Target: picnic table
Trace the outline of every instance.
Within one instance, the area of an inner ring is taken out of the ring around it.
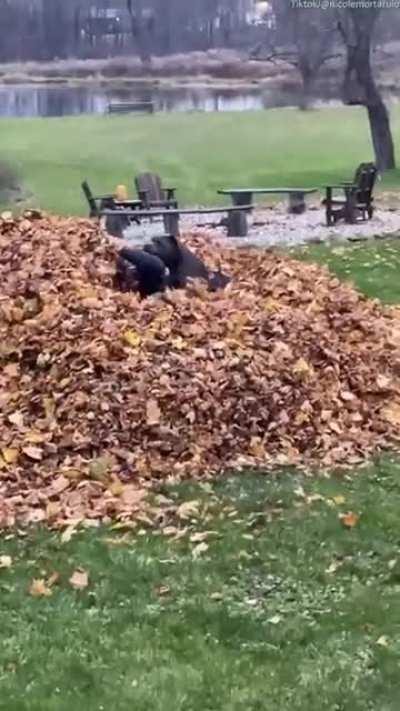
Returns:
[[[230,195],[232,200],[233,205],[238,206],[248,205],[253,203],[253,195],[264,194],[284,194],[288,195],[289,201],[289,206],[288,210],[290,214],[302,214],[306,209],[305,196],[317,192],[318,188],[286,188],[242,188],[224,189],[218,190],[218,194],[225,195]]]

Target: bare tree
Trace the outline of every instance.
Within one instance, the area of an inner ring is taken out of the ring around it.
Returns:
[[[127,8],[131,18],[132,35],[137,45],[140,58],[143,64],[147,65],[151,64],[151,38],[153,34],[155,25],[155,17],[153,9],[144,3],[143,0],[127,0]]]
[[[379,10],[374,8],[362,9],[353,9],[349,8],[345,10],[338,10],[338,28],[345,44],[347,52],[345,75],[343,85],[343,101],[348,104],[360,104],[365,106],[367,110],[375,155],[378,168],[383,171],[395,167],[395,155],[388,110],[385,105],[375,81],[371,64],[371,48],[373,35],[379,15]]]
[[[335,51],[336,27],[334,14],[328,11],[323,12],[318,9],[306,9],[291,5],[285,0],[275,0],[274,9],[276,24],[275,31],[268,33],[267,41],[264,55],[261,54],[262,47],[258,47],[260,60],[275,62],[284,62],[296,68],[300,75],[302,86],[302,96],[300,108],[308,108],[312,95],[315,82],[323,65],[330,60],[339,56]]]

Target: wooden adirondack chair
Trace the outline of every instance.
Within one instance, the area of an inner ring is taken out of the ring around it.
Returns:
[[[162,185],[161,179],[158,175],[150,173],[143,173],[135,177],[135,184],[138,196],[142,203],[144,209],[159,208],[178,208],[178,203],[175,197],[176,188],[163,188]]]
[[[127,210],[131,211],[142,207],[141,200],[124,200],[118,199],[119,195],[123,195],[122,186],[117,186],[116,195],[109,195],[97,196],[93,195],[92,191],[87,181],[83,181],[81,187],[89,206],[89,218],[97,218],[101,216],[103,210],[112,210],[115,214],[106,216],[106,231],[111,235],[122,238],[124,230],[133,222],[140,224],[140,219],[132,215],[128,216],[124,214]]]
[[[326,220],[328,226],[334,225],[338,220],[343,219],[349,223],[355,223],[360,216],[362,220],[371,219],[374,213],[373,196],[373,192],[378,172],[376,166],[372,163],[361,163],[357,169],[353,181],[344,181],[336,185],[326,186],[326,198],[322,201],[326,209]],[[334,190],[342,190],[342,195],[338,196],[334,195]]]
[[[81,187],[88,204],[89,208],[89,217],[91,218],[99,216],[102,209],[113,209],[114,199],[112,195],[95,196],[92,192],[89,185],[86,180],[81,183]]]

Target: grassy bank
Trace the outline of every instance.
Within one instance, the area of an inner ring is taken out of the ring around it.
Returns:
[[[5,119],[0,122],[0,154],[17,167],[26,186],[34,195],[30,203],[64,214],[86,214],[86,207],[82,199],[79,186],[82,178],[88,178],[95,191],[102,193],[112,190],[119,183],[125,183],[133,192],[132,181],[135,173],[145,170],[160,172],[166,183],[177,187],[181,201],[188,204],[213,204],[218,202],[217,189],[226,186],[254,185],[269,186],[320,186],[352,175],[355,167],[360,161],[372,159],[369,131],[365,111],[359,107],[305,112],[289,109],[270,110],[266,112],[205,114],[157,114],[151,117],[134,115],[121,117],[89,116],[58,119]],[[395,172],[384,179],[383,187],[397,188],[400,182],[400,172]],[[396,139],[400,134],[400,108],[393,109],[393,132]]]

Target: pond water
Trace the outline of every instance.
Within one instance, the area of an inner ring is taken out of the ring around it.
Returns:
[[[207,111],[205,112],[257,110],[286,106],[296,106],[299,98],[296,92],[276,89],[267,90],[256,87],[229,89],[181,87],[170,89],[155,87],[134,87],[112,88],[101,86],[93,86],[5,85],[0,87],[0,117],[56,117],[81,114],[102,114],[106,112],[110,101],[152,101],[157,111],[173,112]],[[319,98],[324,104],[336,100],[335,96],[327,95]]]
[[[29,85],[0,85],[0,117],[56,117],[83,114],[105,114],[111,101],[152,101],[157,111],[170,112],[186,112],[199,111],[212,112],[258,110],[283,107],[298,106],[300,101],[299,92],[294,89],[269,88],[254,86],[235,88],[193,87],[181,87],[169,88],[154,86],[132,85],[119,88],[95,85],[86,86],[56,85]],[[334,88],[327,87],[314,98],[315,106],[340,105],[340,100]],[[392,93],[384,97],[390,101],[398,101],[399,95]]]

